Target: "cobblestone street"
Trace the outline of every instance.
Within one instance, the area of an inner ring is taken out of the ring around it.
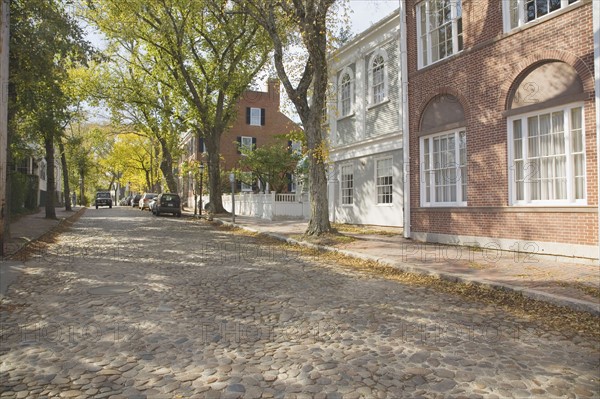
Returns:
[[[548,331],[487,304],[475,303],[428,288],[404,285],[382,278],[373,278],[320,260],[317,256],[290,252],[186,218],[160,217],[128,208],[88,209],[71,230],[61,235],[57,243],[34,254],[25,264],[24,273],[10,288],[1,308],[0,398],[297,398],[347,399],[372,398],[599,398],[600,349],[597,341],[579,336],[567,337],[557,332]]]

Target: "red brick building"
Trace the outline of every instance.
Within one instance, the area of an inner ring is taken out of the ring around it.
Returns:
[[[512,250],[590,258],[598,258],[598,179],[594,79],[594,49],[592,21],[592,0],[535,1],[515,0],[478,1],[468,0],[406,0],[406,27],[409,111],[411,236],[419,240],[477,245]]]
[[[267,92],[247,90],[237,104],[237,117],[230,128],[225,131],[221,138],[220,146],[222,159],[221,166],[221,171],[227,171],[238,167],[238,163],[241,157],[240,146],[246,146],[254,148],[273,143],[277,140],[276,136],[281,136],[301,128],[284,114],[280,111],[280,82],[275,79],[269,79],[267,83]],[[190,133],[182,141],[185,151],[182,161],[204,159],[205,146],[203,138],[198,139]],[[193,198],[194,182],[182,175],[182,190],[184,197]],[[238,184],[238,189],[252,190],[244,185]],[[188,202],[193,204],[193,199]]]

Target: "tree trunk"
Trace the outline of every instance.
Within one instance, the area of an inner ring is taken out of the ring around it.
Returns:
[[[55,200],[55,187],[54,142],[54,138],[52,133],[46,131],[45,138],[46,164],[46,182],[47,182],[45,210],[46,214],[45,218],[50,219],[56,219]]]
[[[220,140],[221,134],[213,131],[205,136],[205,143],[207,148],[208,164],[208,173],[209,209],[213,214],[226,213],[226,211],[223,206],[222,199],[221,179],[220,170]],[[199,131],[196,137],[200,137]]]
[[[159,139],[163,155],[160,164],[160,168],[167,183],[168,191],[172,193],[177,193],[177,183],[173,174],[173,168],[172,170],[173,160],[172,155],[170,150],[164,138]]]
[[[68,175],[67,162],[65,150],[63,141],[59,138],[59,150],[61,154],[61,162],[63,173],[63,180],[65,204],[65,211],[72,211],[72,206],[71,201],[69,181]]]

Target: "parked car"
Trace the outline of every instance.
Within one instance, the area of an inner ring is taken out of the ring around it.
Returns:
[[[121,206],[125,206],[129,205],[131,198],[131,196],[128,196],[123,198],[119,201],[119,205]]]
[[[161,193],[156,199],[151,209],[153,214],[159,217],[161,213],[171,213],[176,216],[181,217],[182,214],[181,209],[181,200],[178,194],[168,193]]]
[[[109,208],[112,208],[112,199],[111,194],[112,193],[108,192],[101,191],[96,193],[95,198],[95,206],[97,210],[100,206],[109,206]]]
[[[154,193],[144,193],[140,199],[139,202],[139,206],[138,206],[140,210],[144,210],[146,209],[150,210],[149,205],[150,200],[157,197],[158,194]]]
[[[131,200],[131,206],[134,207],[139,207],[139,202],[142,196],[141,194],[136,194]]]

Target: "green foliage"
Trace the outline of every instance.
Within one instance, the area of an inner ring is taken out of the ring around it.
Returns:
[[[254,179],[258,179],[264,189],[268,183],[271,189],[276,192],[284,192],[289,182],[289,175],[294,173],[301,156],[292,152],[286,143],[278,142],[278,143],[262,146],[255,149],[241,149],[243,156],[240,162],[240,166],[243,170],[252,172],[252,179],[248,179],[244,177],[243,172],[238,174],[239,178],[247,184],[251,185]]]
[[[218,208],[222,208],[220,196],[219,145],[222,132],[230,126],[237,114],[237,101],[267,61],[271,46],[266,34],[253,19],[243,12],[244,7],[227,1],[219,0],[182,0],[160,1],[136,0],[98,0],[88,2],[89,10],[88,17],[110,40],[126,69],[120,71],[121,76],[136,77],[136,93],[146,93],[150,90],[159,89],[149,96],[139,94],[132,97],[141,104],[147,99],[158,99],[152,102],[155,111],[166,111],[152,122],[146,121],[148,128],[153,123],[163,128],[173,125],[174,131],[186,127],[198,137],[204,137],[208,153],[209,183],[211,190],[211,202]]]

